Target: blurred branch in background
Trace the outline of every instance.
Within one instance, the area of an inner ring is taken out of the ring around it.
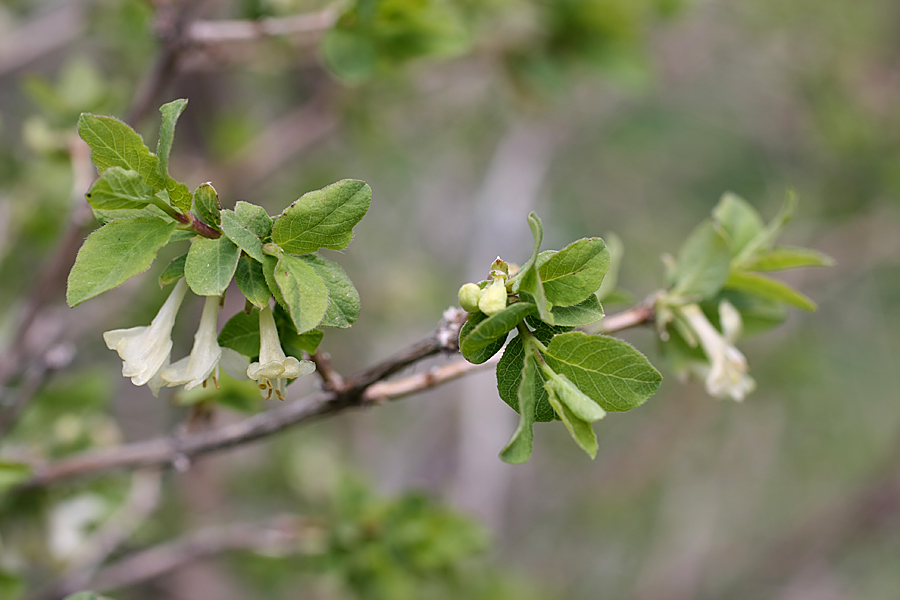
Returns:
[[[25,66],[43,56],[65,47],[80,37],[86,28],[85,10],[86,0],[72,0],[4,34],[0,40],[0,78]]]

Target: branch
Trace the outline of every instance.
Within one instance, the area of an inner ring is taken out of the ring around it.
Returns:
[[[214,44],[238,41],[253,41],[273,36],[294,36],[308,34],[320,34],[334,25],[339,13],[332,7],[315,13],[295,15],[277,18],[267,18],[256,20],[240,20],[194,21],[187,29],[187,39],[194,44]]]
[[[306,532],[315,526],[294,516],[285,515],[261,522],[236,524],[203,529],[180,539],[155,546],[128,556],[100,570],[96,574],[85,579],[82,586],[65,581],[35,595],[29,600],[56,600],[86,588],[102,592],[128,587],[142,583],[196,561],[229,551],[244,550],[283,554],[297,550]]]
[[[191,459],[212,452],[251,442],[275,434],[291,427],[351,408],[360,408],[423,391],[477,371],[487,365],[470,365],[461,361],[393,382],[378,383],[394,374],[424,359],[442,352],[456,352],[459,332],[467,314],[457,307],[446,310],[440,326],[429,336],[404,350],[345,381],[341,390],[317,392],[302,399],[221,428],[134,443],[108,449],[90,451],[35,468],[32,478],[20,485],[19,490],[39,488],[65,480],[95,476],[119,469],[172,466],[182,470],[189,467]],[[645,316],[644,321],[634,317],[609,317],[613,325],[606,328],[606,334],[646,322],[645,309],[637,307],[622,315],[636,311]]]

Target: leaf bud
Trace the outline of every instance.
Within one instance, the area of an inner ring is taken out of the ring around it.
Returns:
[[[479,310],[479,301],[482,296],[482,291],[476,283],[466,283],[459,289],[458,296],[460,306],[469,313],[475,312]]]
[[[503,260],[498,256],[496,260],[492,263],[491,270],[491,274],[493,278],[501,274],[507,278],[509,274],[509,267],[506,261]]]

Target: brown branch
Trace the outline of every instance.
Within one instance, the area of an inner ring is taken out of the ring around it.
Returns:
[[[439,327],[431,335],[389,358],[363,371],[346,381],[340,391],[323,391],[233,424],[214,429],[134,443],[109,449],[90,451],[46,465],[35,467],[33,477],[18,488],[31,489],[45,486],[64,480],[95,476],[119,469],[170,466],[183,470],[189,467],[191,459],[212,452],[251,442],[282,431],[291,427],[351,408],[365,407],[382,401],[403,397],[437,386],[481,369],[484,365],[470,365],[459,362],[394,382],[377,383],[424,359],[442,352],[456,352],[459,331],[467,314],[457,307],[446,310]],[[611,333],[643,322],[633,317],[613,319],[614,327],[608,327],[606,332]],[[643,315],[644,309],[638,307],[622,314],[638,311]]]
[[[106,592],[139,584],[176,570],[188,564],[229,551],[244,550],[283,554],[299,551],[303,538],[316,525],[294,516],[284,515],[261,522],[236,524],[204,529],[179,539],[143,550],[119,560],[76,584],[68,580],[35,594],[28,600],[56,600],[86,588]]]
[[[315,363],[317,375],[322,379],[323,387],[326,391],[333,391],[340,392],[344,390],[346,385],[342,376],[335,371],[331,363],[331,358],[329,354],[318,350],[309,357]]]

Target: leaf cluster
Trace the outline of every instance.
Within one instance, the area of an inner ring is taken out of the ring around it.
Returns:
[[[520,416],[518,428],[500,456],[504,461],[515,463],[527,462],[532,450],[534,421],[562,420],[574,440],[593,458],[598,446],[591,423],[604,417],[607,411],[627,411],[640,405],[659,388],[661,376],[643,355],[626,342],[607,336],[591,335],[571,330],[600,321],[605,315],[596,295],[610,266],[609,252],[601,238],[587,238],[576,241],[559,251],[541,251],[543,229],[541,220],[532,212],[527,219],[534,238],[534,252],[521,268],[506,281],[508,306],[490,316],[474,310],[460,332],[460,349],[466,359],[474,363],[484,363],[504,347],[510,331],[517,330],[517,335],[508,345],[497,366],[498,393]],[[485,289],[489,282],[481,282],[480,286]]]
[[[78,132],[91,149],[91,158],[101,175],[85,196],[102,226],[90,235],[81,248],[68,278],[67,299],[72,307],[121,284],[149,268],[160,249],[170,243],[190,241],[189,250],[172,261],[159,276],[162,287],[184,277],[190,289],[199,296],[223,295],[233,279],[248,302],[248,311],[235,316],[223,330],[219,343],[251,357],[259,354],[259,331],[251,307],[266,307],[274,296],[278,306],[276,313],[286,352],[314,352],[322,336],[319,327],[347,328],[359,317],[359,294],[341,266],[317,253],[320,249],[344,250],[353,238],[353,227],[365,216],[371,201],[371,188],[362,181],[344,180],[305,194],[274,218],[260,206],[238,201],[233,208],[224,208],[213,185],[204,183],[191,192],[187,186],[169,176],[169,160],[176,123],[188,101],[179,99],[161,107],[162,122],[156,152],[152,153],[133,129],[116,118],[83,114],[79,120]]]

